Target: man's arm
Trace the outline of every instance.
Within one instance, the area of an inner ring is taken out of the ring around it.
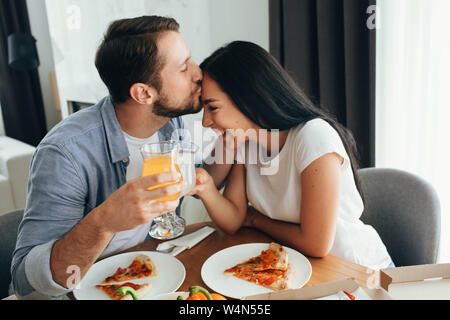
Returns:
[[[20,298],[50,298],[66,294],[68,290],[53,281],[50,266],[50,254],[55,241],[61,238],[75,226],[89,209],[85,203],[86,188],[69,159],[59,147],[51,145],[40,145],[35,152],[31,164],[27,194],[27,201],[23,219],[19,227],[16,248],[13,254],[11,270],[14,292]]]
[[[55,242],[51,251],[50,260],[50,268],[53,280],[64,288],[71,288],[78,284],[92,265],[101,254],[115,234],[102,229],[100,221],[97,221],[98,214],[95,208],[69,232],[61,239]],[[75,280],[67,270],[72,270],[76,271],[77,277]]]
[[[70,281],[72,273],[68,271],[74,267],[79,270],[80,280],[103,251],[116,232],[133,229],[161,214],[175,209],[178,205],[178,201],[168,202],[157,202],[153,200],[166,195],[180,192],[182,185],[178,184],[147,191],[147,187],[178,179],[172,173],[138,178],[124,185],[116,191],[98,207],[89,211],[85,202],[86,187],[69,158],[62,150],[55,146],[42,146],[36,152],[32,162],[29,185],[27,205],[22,223],[19,228],[17,245],[13,256],[12,273],[14,290],[19,297],[36,296],[35,292],[48,297],[53,297],[66,294],[75,283]],[[84,218],[84,209],[89,212]]]
[[[175,210],[178,206],[179,200],[163,202],[155,202],[156,199],[179,193],[183,190],[184,184],[176,184],[148,191],[147,188],[167,182],[172,182],[179,179],[179,173],[166,173],[137,178],[124,185],[116,191],[98,207],[93,210],[63,238],[55,243],[51,257],[51,267],[54,280],[63,286],[68,287],[72,285],[66,281],[71,277],[67,273],[67,268],[72,265],[80,266],[81,279],[104,250],[115,233],[133,229],[148,222],[158,216]]]

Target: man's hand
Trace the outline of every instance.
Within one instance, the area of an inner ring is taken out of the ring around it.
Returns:
[[[180,174],[176,172],[174,173],[164,173],[140,177],[128,182],[109,196],[96,210],[98,213],[98,217],[97,221],[103,230],[112,233],[133,229],[142,224],[146,223],[156,217],[174,210],[179,206],[179,200],[162,202],[155,201],[158,199],[179,193],[186,187],[184,182],[172,184],[149,191],[148,188],[171,182],[178,182],[180,178]]]

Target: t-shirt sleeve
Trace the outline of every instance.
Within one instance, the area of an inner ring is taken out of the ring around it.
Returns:
[[[304,169],[308,167],[312,162],[324,155],[330,153],[338,153],[344,160],[343,167],[348,166],[350,162],[349,158],[342,141],[338,133],[329,123],[322,119],[315,119],[308,122],[298,131],[294,140],[296,149],[295,163],[298,173],[302,173]]]

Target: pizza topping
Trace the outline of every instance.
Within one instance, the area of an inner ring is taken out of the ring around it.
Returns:
[[[262,267],[264,268],[268,268],[276,263],[277,261],[278,260],[273,251],[269,250],[264,250],[266,251],[262,251],[260,257],[262,261]]]
[[[139,300],[139,298],[136,292],[132,287],[128,286],[122,286],[114,292],[118,296],[124,297],[125,295],[129,294],[132,296],[133,300]]]
[[[119,288],[124,286],[128,286],[135,290],[137,290],[139,287],[140,286],[133,283],[129,282],[127,282],[122,284],[118,284],[108,285],[114,290],[120,289]],[[100,285],[96,285],[96,287],[101,288],[107,286]]]
[[[236,273],[235,276],[242,279],[258,284],[265,285],[270,285],[276,281],[277,281],[285,276],[286,271],[277,270],[273,269],[270,269],[262,271],[246,272],[244,272]]]
[[[152,276],[157,274],[157,270],[149,256],[140,255],[135,258],[129,266],[125,268],[119,267],[114,274],[106,278],[103,282],[104,284],[114,282],[119,282],[146,277]]]
[[[108,295],[111,299],[116,300],[122,300],[125,296],[129,295],[135,300],[139,299],[137,292],[141,291],[144,288],[149,288],[150,284],[149,283],[140,285],[128,282],[122,284],[102,285],[97,285],[94,287],[98,288]]]

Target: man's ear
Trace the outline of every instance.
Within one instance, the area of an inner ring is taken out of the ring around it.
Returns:
[[[151,86],[141,83],[134,83],[130,88],[130,95],[133,100],[140,104],[153,104],[153,103],[157,97],[157,90]]]

